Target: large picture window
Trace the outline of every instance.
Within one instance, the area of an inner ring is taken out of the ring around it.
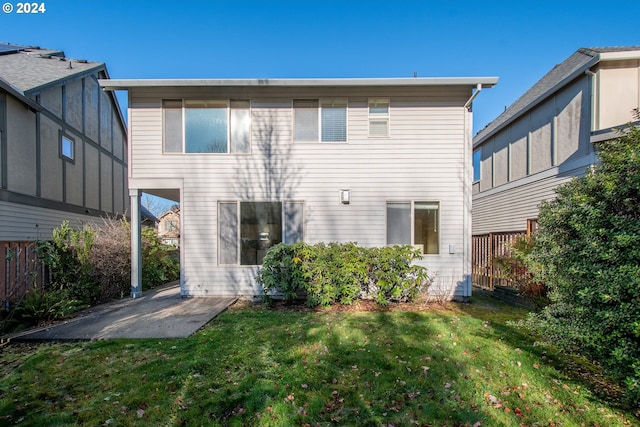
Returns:
[[[269,248],[281,242],[292,243],[303,240],[303,202],[289,201],[285,202],[219,202],[219,264],[260,265]]]
[[[419,248],[423,254],[439,254],[439,202],[417,202],[387,202],[387,244],[413,245]]]
[[[294,118],[294,141],[299,142],[347,142],[347,100],[339,99],[325,99],[321,100],[293,100]]]
[[[250,102],[245,100],[163,100],[163,109],[164,130],[163,135],[163,147],[165,153],[248,153],[250,149],[250,130],[251,126],[250,109]]]

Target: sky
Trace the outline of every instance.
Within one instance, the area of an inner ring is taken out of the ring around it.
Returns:
[[[556,64],[561,62],[580,47],[640,45],[640,1],[614,0],[538,0],[483,1],[387,0],[260,1],[254,0],[165,1],[117,0],[48,0],[36,2],[44,5],[44,13],[18,14],[18,2],[1,0],[4,11],[7,3],[14,7],[11,13],[0,12],[0,41],[63,50],[68,57],[105,62],[111,78],[223,78],[396,77],[461,77],[498,76],[499,85],[480,94],[474,103],[474,134],[496,117]],[[126,94],[118,97],[126,108]]]

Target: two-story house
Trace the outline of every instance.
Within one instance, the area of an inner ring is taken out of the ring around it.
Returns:
[[[580,49],[550,71],[501,114],[474,137],[473,144],[474,181],[473,186],[473,235],[535,229],[540,202],[555,197],[555,187],[573,178],[584,175],[589,167],[596,162],[597,143],[617,136],[616,130],[633,121],[633,110],[640,106],[640,46]]]
[[[382,78],[202,80],[106,80],[99,83],[107,90],[128,90],[129,102],[129,183],[132,216],[138,213],[142,191],[181,202],[181,294],[190,296],[257,295],[261,292],[254,277],[267,249],[280,242],[354,242],[368,247],[411,243],[422,250],[422,263],[436,279],[431,290],[459,300],[470,296],[472,102],[481,90],[497,84],[497,77],[470,78]],[[134,240],[132,259],[132,295],[138,296],[140,288],[140,247],[134,242],[140,231],[132,223]]]
[[[98,79],[108,79],[107,69],[104,63],[68,58],[60,51],[0,43],[0,241],[26,241],[51,238],[51,230],[66,220],[77,226],[105,215],[123,214],[128,210],[126,128],[122,114],[114,94],[99,90]]]
[[[179,247],[180,239],[180,207],[177,205],[173,205],[170,209],[161,214],[158,218],[157,234],[163,244]]]

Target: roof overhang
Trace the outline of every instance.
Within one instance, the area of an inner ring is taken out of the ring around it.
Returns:
[[[326,78],[282,79],[129,79],[113,80],[101,79],[98,84],[106,90],[126,90],[134,88],[171,87],[371,87],[376,86],[395,87],[418,86],[471,86],[476,87],[480,84],[482,88],[490,88],[498,83],[498,77],[432,77],[428,78]]]
[[[25,95],[21,90],[12,85],[4,79],[0,78],[0,88],[4,90],[11,95],[23,102],[32,109],[36,111],[41,111],[42,107],[37,103],[33,100]]]

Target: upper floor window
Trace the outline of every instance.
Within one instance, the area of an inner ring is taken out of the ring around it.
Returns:
[[[164,153],[248,153],[250,149],[250,131],[251,127],[250,102],[246,100],[163,100],[163,107],[164,124],[163,141]]]
[[[389,137],[389,99],[385,98],[379,98],[377,99],[369,99],[369,137]]]
[[[293,100],[294,118],[294,141],[301,142],[346,142],[347,138],[347,100],[343,99],[325,99],[321,100]]]
[[[475,182],[480,180],[481,178],[481,148],[479,148],[474,151],[473,152],[473,181]]]
[[[64,134],[60,134],[60,153],[63,158],[74,162],[75,155],[74,157],[75,151],[75,141],[71,138]]]

